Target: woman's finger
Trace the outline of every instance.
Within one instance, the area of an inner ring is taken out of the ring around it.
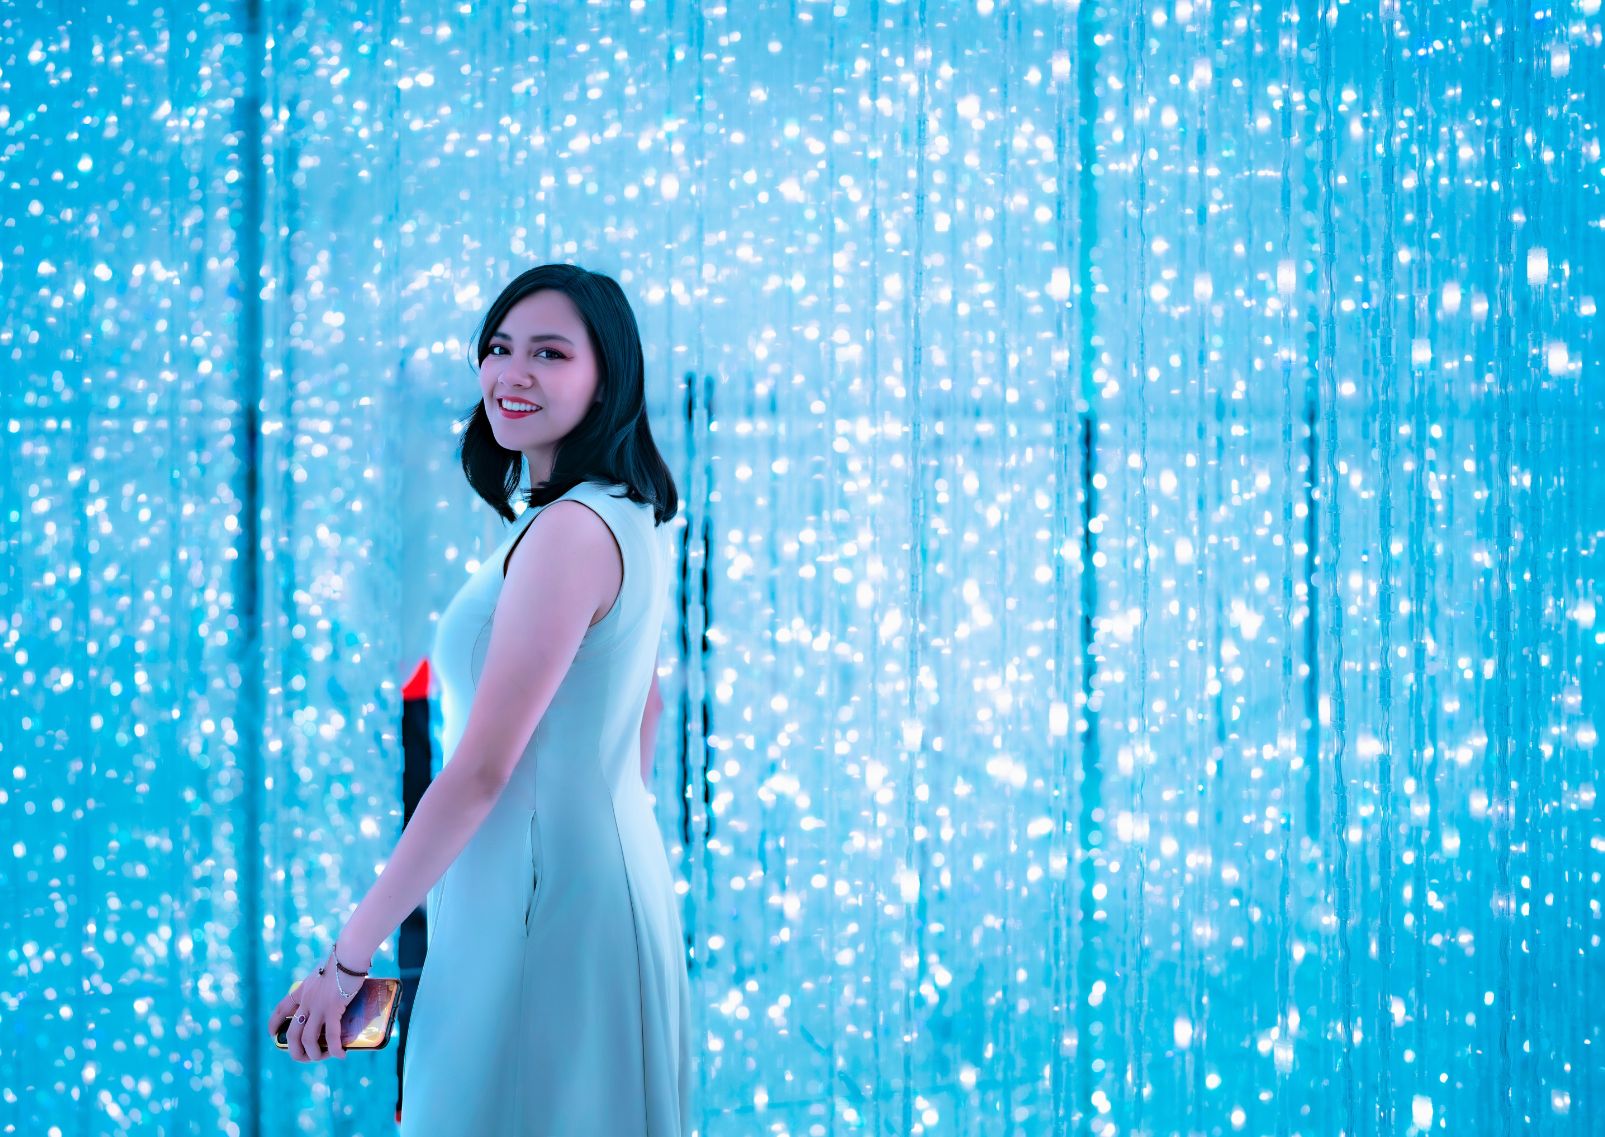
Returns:
[[[275,1035],[297,1013],[300,1001],[305,997],[305,992],[302,988],[305,984],[297,986],[280,999],[270,1017],[270,1034]]]
[[[316,1061],[323,1057],[320,1035],[323,1029],[324,1023],[321,1010],[308,1010],[308,1018],[303,1031],[303,1047],[310,1061]]]
[[[333,1058],[345,1058],[345,1053],[341,1031],[344,1007],[340,1006],[334,1013],[334,1018],[327,1033],[327,1041],[328,1045],[327,1056]]]
[[[293,992],[281,1000],[270,1015],[269,1024],[269,1035],[276,1036],[280,1028],[293,1017],[296,1008],[295,997]]]

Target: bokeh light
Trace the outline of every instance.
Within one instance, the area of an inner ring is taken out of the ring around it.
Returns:
[[[432,642],[433,618],[504,530],[456,467],[453,420],[478,397],[468,338],[501,285],[531,264],[568,259],[616,277],[634,301],[647,354],[649,414],[683,496],[654,793],[682,896],[697,1019],[701,1135],[1589,1133],[1605,1102],[1597,733],[1601,717],[1601,295],[1605,290],[1601,4],[819,0],[472,5],[224,3],[12,6],[0,16],[0,335],[6,621],[0,661],[0,1133],[393,1133],[390,1057],[294,1065],[265,1036],[268,1010],[326,949],[400,834],[400,686]]]

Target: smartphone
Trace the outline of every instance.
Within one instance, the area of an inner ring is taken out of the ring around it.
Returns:
[[[341,1040],[345,1050],[374,1050],[384,1048],[390,1040],[399,1002],[400,982],[399,978],[380,978],[369,976],[364,979],[358,993],[345,1008],[341,1022]],[[277,1033],[275,1040],[278,1049],[288,1049],[287,1036],[293,1017]],[[289,991],[294,991],[302,983],[298,979]]]

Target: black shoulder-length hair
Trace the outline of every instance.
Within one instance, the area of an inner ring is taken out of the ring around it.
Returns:
[[[628,499],[652,506],[657,525],[672,519],[678,511],[678,493],[670,472],[653,441],[645,408],[643,351],[635,315],[619,284],[612,278],[571,264],[551,263],[531,268],[512,280],[495,300],[473,338],[476,355],[470,363],[476,375],[508,310],[531,293],[546,289],[558,289],[568,296],[581,314],[597,364],[599,403],[559,443],[549,480],[529,488],[527,505],[547,505],[582,481],[621,484]],[[509,523],[517,518],[510,504],[521,480],[523,453],[503,447],[496,439],[481,397],[468,414],[458,455],[470,486]]]

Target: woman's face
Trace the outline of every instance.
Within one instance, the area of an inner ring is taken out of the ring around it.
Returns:
[[[557,443],[583,419],[593,405],[598,387],[597,363],[582,318],[570,298],[558,289],[545,289],[526,296],[510,308],[491,338],[489,349],[480,366],[481,396],[496,439],[504,448],[524,452],[541,481],[548,477]],[[504,409],[504,400],[541,408],[533,412]]]

